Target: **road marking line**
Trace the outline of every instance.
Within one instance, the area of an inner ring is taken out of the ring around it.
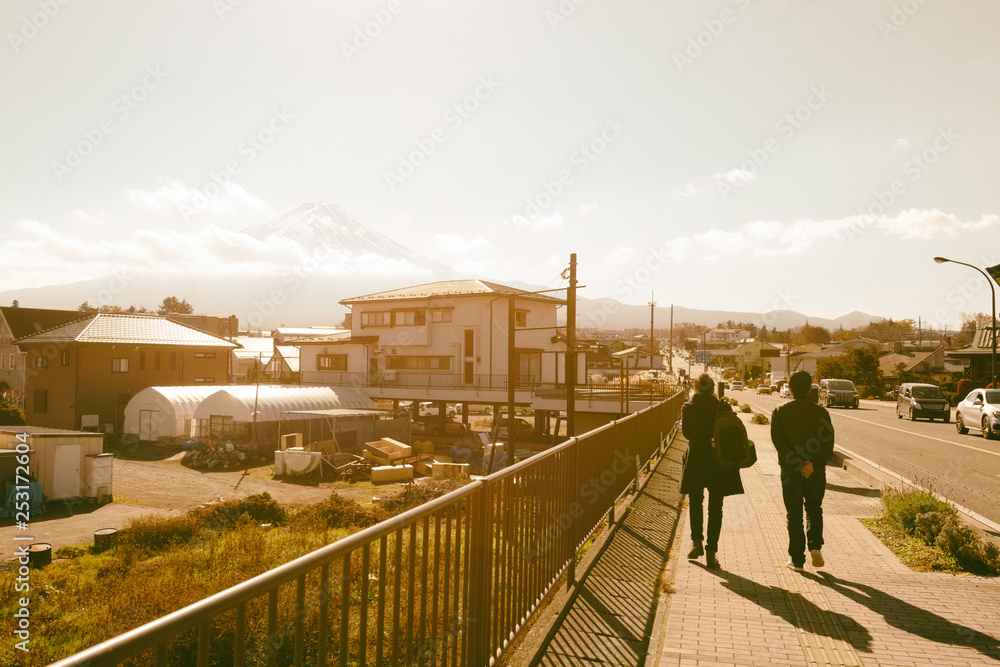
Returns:
[[[841,417],[858,421],[872,425],[892,430],[909,435],[925,438],[951,445],[962,447],[976,451],[1000,457],[1000,452],[992,451],[951,441],[898,428],[839,413],[830,412],[831,416],[835,415]]]

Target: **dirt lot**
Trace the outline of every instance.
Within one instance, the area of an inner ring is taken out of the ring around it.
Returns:
[[[46,512],[32,517],[27,531],[20,531],[10,518],[0,523],[0,542],[13,545],[15,537],[32,536],[32,542],[50,543],[53,549],[75,544],[92,544],[94,531],[105,528],[122,528],[130,519],[144,515],[185,511],[209,502],[237,499],[266,491],[282,505],[300,505],[318,502],[334,492],[367,503],[374,496],[393,495],[403,488],[398,484],[373,485],[369,482],[350,483],[319,479],[316,475],[302,478],[272,479],[273,465],[266,463],[244,470],[193,470],[179,463],[183,453],[151,447],[115,452],[113,475],[113,494],[116,502],[100,505],[86,503],[53,501],[48,503]]]

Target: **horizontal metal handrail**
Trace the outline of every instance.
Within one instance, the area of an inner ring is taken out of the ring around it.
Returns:
[[[564,442],[421,505],[58,662],[55,667],[113,664],[156,646],[158,665],[164,663],[168,642],[200,624],[198,644],[199,664],[208,664],[212,623],[224,614],[237,610],[237,631],[233,636],[234,664],[245,664],[247,604],[269,596],[267,651],[288,650],[289,629],[275,625],[280,588],[298,579],[294,624],[295,664],[302,664],[307,576],[322,570],[319,616],[309,618],[319,636],[316,648],[322,665],[326,661],[330,571],[341,560],[340,598],[340,661],[346,665],[349,635],[358,642],[350,650],[376,650],[375,662],[408,663],[428,649],[450,664],[484,664],[502,654],[564,573],[574,585],[576,552],[610,512],[613,520],[615,502],[632,487],[640,471],[661,449],[663,436],[674,429],[683,396],[678,395]],[[586,486],[609,475],[610,479],[591,500]],[[350,630],[351,613],[360,614],[360,629]],[[377,626],[365,625],[370,605]],[[360,570],[352,570],[352,557],[362,556]],[[378,574],[370,590],[368,580],[374,568]],[[370,563],[369,555],[377,552],[380,564]],[[419,557],[421,579],[414,571]],[[562,525],[571,514],[569,531]],[[391,656],[382,653],[387,641]],[[360,593],[352,603],[351,591]]]

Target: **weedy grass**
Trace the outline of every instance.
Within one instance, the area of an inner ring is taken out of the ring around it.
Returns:
[[[0,632],[12,639],[20,597],[30,598],[30,653],[16,651],[13,640],[0,644],[0,663],[30,667],[46,665],[163,616],[336,541],[356,531],[462,486],[468,480],[445,480],[412,488],[374,508],[367,508],[334,494],[322,503],[291,511],[282,508],[267,494],[202,507],[183,515],[140,517],[119,530],[117,545],[98,554],[86,546],[63,547],[57,551],[58,561],[30,572],[28,591],[17,591],[17,568],[0,573]],[[458,582],[458,565],[464,558],[455,519],[449,515],[431,530],[426,546],[419,531],[413,541],[374,543],[368,578],[375,578],[368,592],[369,618],[375,618],[377,585],[395,576],[395,550],[430,558],[444,547],[437,532],[456,535],[448,557],[456,564],[449,576]],[[272,649],[279,664],[292,664],[296,585],[283,586],[279,595],[279,634],[277,640],[267,640],[267,596],[248,603],[249,660],[261,663]],[[213,621],[210,665],[233,664],[234,612]],[[197,629],[175,637],[170,644],[173,664],[196,664]],[[318,570],[308,575],[307,621],[311,629],[306,642],[315,649],[320,574]],[[331,597],[330,628],[340,628],[337,607],[343,578],[343,561],[330,565]],[[360,549],[351,556],[351,588],[360,590],[362,556]],[[431,582],[407,582],[405,576],[400,586],[404,597],[410,588],[429,591]],[[125,664],[153,665],[153,654],[149,651]],[[351,618],[353,652],[358,652],[358,620]],[[376,646],[376,626],[368,627],[369,647]],[[386,549],[386,571],[380,572],[379,549]],[[442,619],[441,633],[449,632]]]

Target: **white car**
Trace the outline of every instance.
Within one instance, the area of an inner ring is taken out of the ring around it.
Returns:
[[[781,388],[779,392],[779,396],[783,398],[790,398],[792,397],[791,393],[790,388],[787,382],[781,386]]]
[[[983,437],[989,439],[1000,432],[1000,390],[992,389],[973,389],[956,407],[955,421],[958,434],[966,434],[970,428],[980,430]]]
[[[428,402],[420,402],[418,410],[419,412],[419,416],[438,415],[439,410],[436,403],[427,401]],[[455,406],[448,405],[446,409],[446,414],[449,418],[455,416],[458,411]]]
[[[736,380],[737,381],[732,381],[731,384],[730,388],[733,390],[741,390],[741,392],[744,388],[744,384],[742,381]]]

